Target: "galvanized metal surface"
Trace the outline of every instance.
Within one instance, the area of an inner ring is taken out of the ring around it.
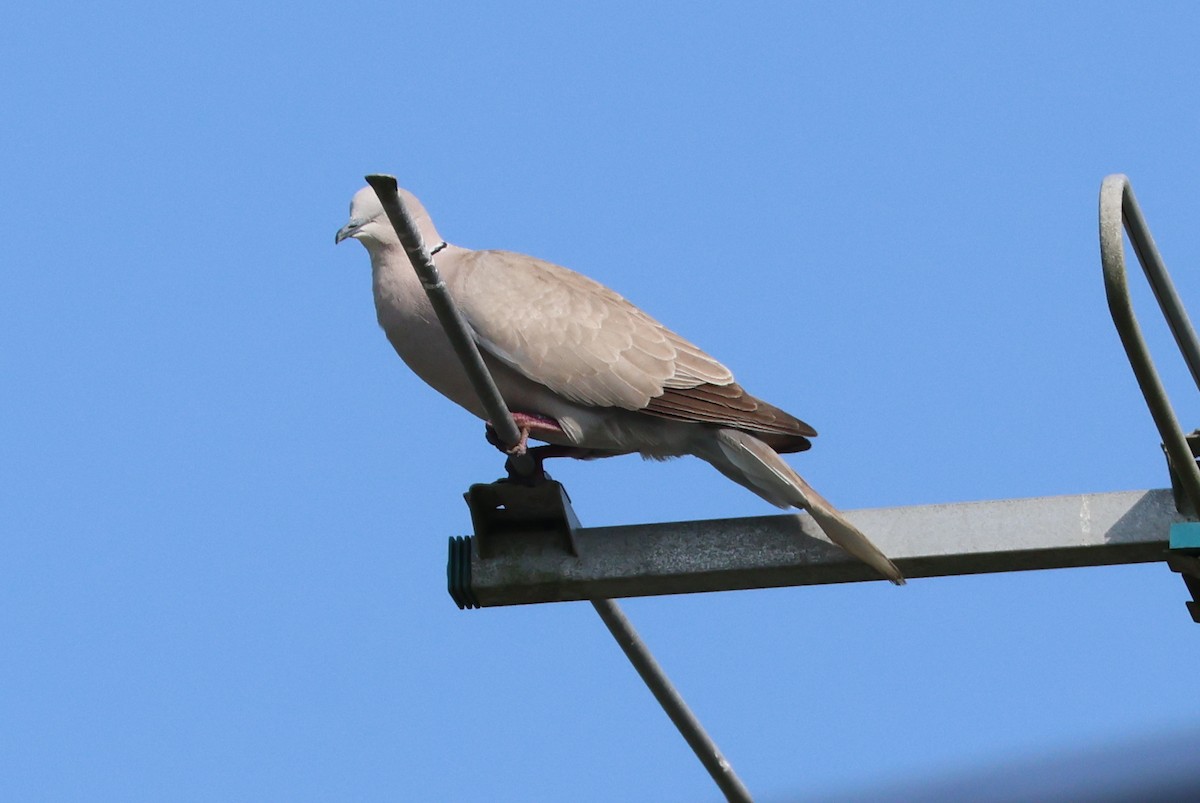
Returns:
[[[879,576],[826,540],[807,513],[748,518],[578,529],[574,534],[578,557],[568,554],[554,539],[534,537],[508,542],[489,559],[481,559],[477,548],[461,540],[457,560],[470,559],[470,566],[451,571],[470,578],[470,598],[481,607],[532,603],[877,580]],[[911,578],[990,572],[1119,564],[1165,560],[1171,523],[1182,521],[1168,489],[850,511],[846,514]]]
[[[1102,267],[1110,312],[1133,370],[1169,457],[1174,474],[1190,504],[1187,509],[1194,514],[1200,510],[1200,472],[1150,356],[1133,309],[1128,287],[1122,232],[1123,223],[1144,272],[1198,388],[1200,388],[1200,343],[1146,224],[1127,176],[1114,173],[1103,180],[1100,196],[1100,239]]]

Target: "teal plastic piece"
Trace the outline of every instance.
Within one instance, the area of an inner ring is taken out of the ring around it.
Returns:
[[[1171,549],[1189,549],[1200,550],[1200,522],[1173,523],[1170,528],[1169,544]]]

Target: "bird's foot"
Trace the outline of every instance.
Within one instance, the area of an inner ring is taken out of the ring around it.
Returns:
[[[489,422],[485,429],[485,436],[488,442],[502,452],[510,456],[520,456],[525,454],[528,449],[527,443],[530,431],[528,427],[518,427],[519,435],[519,440],[514,446],[508,446],[503,443],[494,429]]]
[[[495,430],[490,423],[486,424],[485,434],[488,442],[501,451],[511,456],[517,456],[524,455],[528,449],[527,441],[530,436],[540,440],[545,440],[546,436],[564,432],[555,420],[541,415],[518,412],[513,411],[511,415],[519,431],[519,440],[515,445],[509,446],[501,442]]]
[[[528,427],[519,427],[519,439],[516,444],[503,450],[510,456],[521,456],[526,454],[528,448],[527,443],[530,431]]]
[[[543,465],[545,460],[551,458],[596,459],[629,453],[624,451],[597,449],[578,446],[552,444],[529,447],[527,441],[531,437],[541,440],[564,434],[557,421],[540,415],[514,412],[512,416],[518,428],[520,439],[516,445],[509,447],[503,443],[490,423],[486,425],[485,435],[488,442],[509,456],[506,466],[510,481],[534,484],[547,478]]]

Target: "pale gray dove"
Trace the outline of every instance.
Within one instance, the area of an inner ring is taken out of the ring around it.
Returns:
[[[793,416],[744,392],[727,368],[611,290],[575,271],[528,256],[499,250],[474,251],[446,243],[418,199],[401,188],[400,195],[466,321],[523,435],[564,447],[562,453],[583,457],[633,453],[655,460],[693,454],[775,506],[806,509],[831,540],[899,585],[905,581],[895,566],[868,538],[804,481],[778,454],[807,450],[816,431]],[[336,242],[356,238],[370,254],[377,319],[399,356],[425,382],[478,417],[487,417],[373,189],[364,187],[353,197],[349,222],[336,233]]]

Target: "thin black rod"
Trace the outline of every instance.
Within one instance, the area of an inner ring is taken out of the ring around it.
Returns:
[[[393,176],[372,174],[365,177],[369,185],[374,189],[408,256],[424,288],[436,314],[467,374],[488,416],[488,420],[501,442],[511,448],[520,441],[520,433],[509,410],[488,370],[466,323],[448,291],[424,244],[418,228],[399,198],[397,181]]]
[[[618,605],[611,599],[592,600],[593,606],[643,680],[728,800],[749,802],[753,799],[719,749],[674,687]]]
[[[500,440],[510,446],[518,444],[520,433],[485,364],[466,323],[449,293],[425,247],[417,227],[399,199],[397,180],[391,175],[372,174],[365,177],[378,196],[423,286],[438,317],[466,371]],[[593,605],[654,695],[729,800],[751,801],[749,794],[717,747],[691,712],[615,602],[608,600],[594,600]]]
[[[1109,308],[1129,361],[1184,493],[1192,504],[1192,510],[1200,511],[1200,472],[1151,358],[1132,307],[1124,255],[1123,223],[1154,293],[1196,382],[1200,388],[1200,350],[1195,333],[1151,236],[1126,175],[1116,174],[1104,178],[1100,195],[1100,240],[1102,265]]]

